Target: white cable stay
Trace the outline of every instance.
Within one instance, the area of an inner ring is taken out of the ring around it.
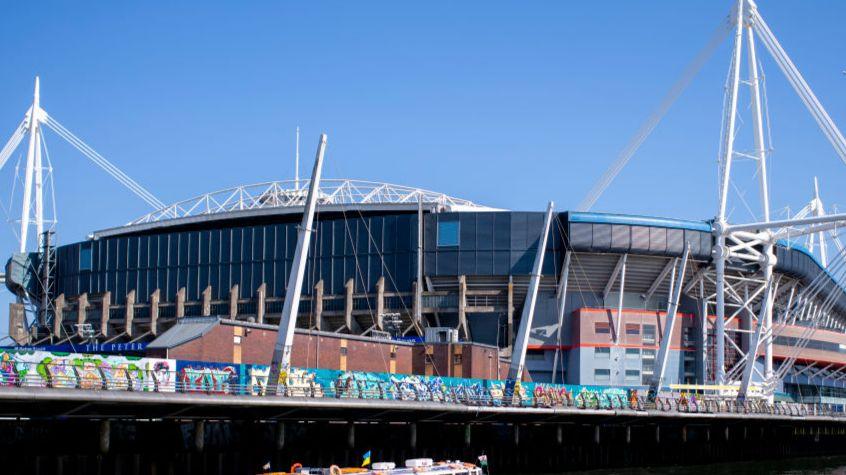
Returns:
[[[120,183],[138,196],[152,207],[158,209],[167,206],[146,189],[76,136],[59,123],[56,119],[50,116],[42,108],[43,119],[43,123],[48,126],[55,132],[93,162],[105,171]]]
[[[723,41],[730,30],[730,23],[724,22],[717,29],[710,40],[686,68],[682,75],[666,94],[657,108],[642,125],[616,159],[595,184],[577,208],[578,211],[589,211],[653,131],[710,57],[714,51]]]

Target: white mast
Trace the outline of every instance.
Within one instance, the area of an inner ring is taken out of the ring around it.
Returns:
[[[554,206],[553,202],[549,202],[546,213],[545,222],[538,240],[538,247],[529,284],[528,290],[522,312],[522,316],[517,336],[514,343],[514,347],[508,375],[510,380],[520,380],[523,374],[526,354],[537,298],[538,290],[542,273],[542,266],[545,254],[549,232],[551,227]]]
[[[40,143],[38,131],[40,116],[40,107],[39,78],[35,77],[35,82],[33,103],[28,113],[27,133],[29,134],[29,140],[25,170],[25,178],[24,193],[22,203],[22,210],[20,234],[20,253],[26,252],[31,216],[31,205],[33,196],[33,177],[37,173],[35,179],[36,205],[36,222],[38,237],[43,232],[42,191]]]
[[[301,224],[298,229],[298,241],[289,278],[278,332],[271,363],[267,388],[270,395],[275,395],[279,384],[280,375],[287,375],[290,368],[293,342],[299,305],[309,248],[323,161],[327,138],[326,134],[321,134],[312,174],[310,181]]]

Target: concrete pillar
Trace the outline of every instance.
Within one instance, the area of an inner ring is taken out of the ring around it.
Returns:
[[[100,332],[102,336],[108,336],[109,323],[111,300],[111,293],[112,292],[108,291],[103,294],[101,305],[101,330]]]
[[[384,276],[380,276],[376,284],[376,318],[377,326],[379,330],[384,330],[384,324],[383,320],[384,310],[384,293],[385,281]]]
[[[601,427],[600,425],[596,425],[595,427],[594,425],[594,441],[597,445],[601,443]]]
[[[472,426],[469,424],[465,424],[464,433],[464,443],[466,447],[470,447],[472,442]]]
[[[256,294],[257,307],[256,310],[256,319],[257,323],[264,323],[265,312],[266,306],[266,283],[262,283],[258,288]]]
[[[238,312],[239,284],[234,284],[230,290],[229,303],[229,318],[233,320],[237,318]]]
[[[409,444],[413,452],[417,447],[417,423],[409,423],[409,438],[410,436]]]
[[[275,446],[277,450],[282,450],[285,446],[286,426],[284,422],[277,422],[276,427],[276,435]]]
[[[710,442],[711,438],[711,434],[710,427],[706,427],[705,430],[706,441],[709,442]]]
[[[88,293],[83,293],[78,297],[77,310],[77,335],[80,336],[82,335],[82,325],[86,322],[87,316],[87,311],[89,306],[88,297]]]
[[[682,435],[681,433],[682,438],[682,442],[686,443],[688,440],[688,429],[686,425],[682,426]]]
[[[133,326],[135,303],[135,290],[133,289],[127,294],[126,299],[125,328],[124,332],[130,337],[134,336],[133,335]]]
[[[748,436],[748,433],[747,428],[745,425],[743,428],[743,440],[747,440]]]
[[[418,281],[414,281],[412,285],[412,290],[415,297],[413,301],[412,311],[416,324],[422,329],[422,290],[422,286]]]
[[[101,453],[108,453],[110,449],[110,420],[103,420],[100,422],[99,439],[99,448]]]
[[[348,423],[348,427],[347,442],[348,448],[353,449],[355,446],[355,424],[351,421],[349,422]]]
[[[514,444],[515,446],[519,446],[519,438],[520,440],[519,433],[520,435],[519,425],[515,423],[513,426]]]
[[[626,444],[630,444],[631,442],[631,427],[632,426],[628,425],[626,427]]]
[[[318,331],[324,330],[323,325],[323,306],[324,284],[322,279],[316,283],[314,290],[314,297],[313,304],[315,319],[315,326]],[[325,330],[329,330],[328,328]]]
[[[206,287],[202,293],[202,313],[201,311],[202,316],[210,316],[211,312],[211,301],[212,289],[210,285]]]
[[[65,297],[63,293],[55,299],[54,303],[54,307],[53,336],[61,338],[63,332],[62,331],[63,316],[65,304]]]
[[[556,428],[556,441],[558,445],[563,445],[563,426],[559,424]]]
[[[353,301],[354,281],[351,277],[345,284],[345,324],[348,330],[353,331],[353,326],[352,319]]]
[[[205,420],[195,420],[194,423],[194,447],[196,451],[201,452],[204,450],[205,432]]]
[[[156,289],[150,296],[150,333],[154,336],[158,335],[158,322],[159,314],[160,294],[160,289]]]
[[[729,440],[730,436],[730,430],[728,426],[727,425],[724,429],[724,440],[727,441]]]
[[[656,443],[660,444],[660,425],[656,425],[655,428],[655,439]]]
[[[512,277],[510,274],[507,286],[507,339],[506,346],[509,348],[513,348],[514,334],[513,326],[514,322],[514,305],[513,282]]]
[[[186,287],[182,287],[177,291],[176,298],[176,307],[175,314],[176,318],[183,318],[185,315]]]
[[[466,276],[462,275],[459,278],[458,303],[458,311],[459,327],[463,332],[465,338],[469,339],[470,337],[466,316],[466,290],[467,292]]]

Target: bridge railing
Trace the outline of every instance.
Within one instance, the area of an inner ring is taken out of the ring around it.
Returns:
[[[284,397],[338,399],[393,400],[464,405],[468,406],[556,408],[645,411],[650,410],[679,413],[754,414],[802,417],[812,415],[846,417],[843,406],[789,402],[769,403],[760,399],[743,401],[684,393],[665,395],[650,399],[633,390],[612,394],[584,387],[577,392],[550,385],[529,383],[508,387],[498,381],[486,388],[478,384],[457,384],[453,381],[436,383],[418,376],[401,377],[394,380],[356,379],[341,371],[336,378],[321,377],[314,374],[279,385],[274,396],[267,395],[267,376],[246,382],[219,372],[199,371],[189,373],[164,369],[139,369],[105,368],[82,364],[55,363],[51,364],[16,362],[14,368],[0,366],[0,387],[32,387],[103,391],[115,391],[204,394],[222,396]]]

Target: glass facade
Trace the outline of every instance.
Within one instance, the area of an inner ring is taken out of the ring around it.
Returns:
[[[214,227],[209,229],[111,237],[59,247],[57,251],[57,291],[69,295],[111,292],[113,303],[122,304],[128,291],[135,289],[137,302],[146,302],[155,289],[161,289],[162,301],[173,301],[179,288],[186,287],[187,301],[197,301],[206,287],[211,286],[213,299],[228,299],[231,286],[238,284],[241,299],[253,297],[260,284],[267,283],[267,297],[283,297],[297,241],[297,223],[275,223],[233,227]],[[356,292],[374,292],[376,281],[383,275],[389,291],[409,292],[415,275],[417,215],[359,216],[343,219],[326,219],[319,222],[312,240],[303,291],[309,295],[317,281],[323,278],[325,294],[343,294],[347,279],[354,279]]]

